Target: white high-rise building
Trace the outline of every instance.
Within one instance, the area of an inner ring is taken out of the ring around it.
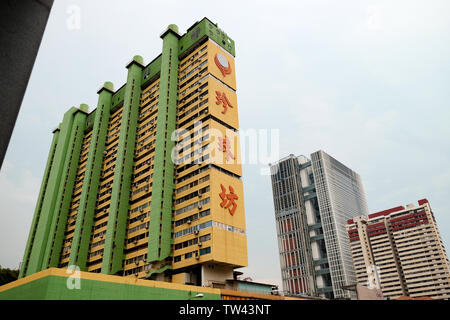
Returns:
[[[450,299],[450,263],[431,207],[427,199],[420,199],[418,205],[410,204],[405,206],[400,206],[368,215],[349,219],[347,227],[354,267],[358,284],[374,288],[381,289],[383,296],[389,299],[396,299],[402,296],[408,296],[412,298],[427,297],[434,299]],[[374,278],[373,269],[377,271]]]
[[[353,293],[342,288],[347,285],[352,285],[356,283],[346,226],[348,220],[356,216],[369,214],[363,186],[358,174],[324,152],[320,150],[311,155],[311,160],[304,156],[298,156],[291,155],[270,166],[272,183],[282,278],[284,292],[291,295],[300,294],[330,298],[353,298]]]

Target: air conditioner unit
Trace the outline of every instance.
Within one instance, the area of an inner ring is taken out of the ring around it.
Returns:
[[[139,261],[135,261],[136,266],[140,265],[139,264]]]
[[[199,234],[199,230],[197,228],[194,232],[195,235],[198,235]]]
[[[201,247],[202,245],[201,241],[200,243],[199,241],[198,246]]]
[[[202,207],[202,205],[200,203],[198,206],[198,209],[201,209]]]
[[[195,256],[196,260],[199,260],[200,259],[199,255],[197,255]]]
[[[191,224],[191,220],[187,220],[187,224]]]
[[[201,198],[202,198],[203,194],[202,193],[198,193],[198,197]]]

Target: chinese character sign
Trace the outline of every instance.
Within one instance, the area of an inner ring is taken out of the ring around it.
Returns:
[[[230,215],[234,215],[237,205],[234,201],[239,199],[239,197],[234,192],[234,188],[231,186],[229,186],[229,192],[227,195],[226,191],[227,191],[225,187],[221,184],[221,192],[219,195],[222,200],[220,204],[221,207],[229,210]]]
[[[225,93],[225,92],[214,91],[216,92],[216,105],[218,105],[222,104],[223,108],[222,114],[225,114],[227,111],[228,107],[232,108],[233,107],[227,97]]]
[[[230,158],[234,160],[235,158],[231,151],[231,146],[230,141],[226,135],[225,138],[219,137],[218,136],[219,151],[223,151],[221,152],[225,153],[226,159],[227,162]]]

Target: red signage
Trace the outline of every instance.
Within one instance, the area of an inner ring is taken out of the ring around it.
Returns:
[[[219,150],[225,153],[226,155],[226,161],[228,161],[231,157],[231,159],[235,159],[234,155],[231,152],[231,147],[229,139],[228,139],[226,135],[225,138],[219,137],[218,136]]]
[[[225,114],[226,112],[228,107],[233,107],[226,96],[224,92],[215,91],[216,93],[216,105],[218,105],[222,104],[223,108],[224,108],[222,112],[220,113]]]
[[[220,53],[217,53],[214,58],[215,63],[217,67],[218,67],[224,77],[227,75],[231,73],[231,67],[228,61],[224,55]]]
[[[231,186],[229,186],[229,192],[231,193],[226,194],[226,189],[221,183],[221,192],[219,195],[222,200],[223,201],[219,204],[222,208],[229,209],[229,214],[234,215],[237,205],[234,201],[239,199],[237,195],[234,192],[234,188]]]

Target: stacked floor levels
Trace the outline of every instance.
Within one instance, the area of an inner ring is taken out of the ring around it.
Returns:
[[[389,298],[395,298],[400,296],[421,297],[425,296],[437,299],[448,299],[450,295],[450,266],[446,252],[441,239],[433,213],[427,199],[419,200],[418,205],[401,206],[369,215],[368,217],[357,217],[348,221],[347,226],[354,266],[358,283],[373,288],[381,289],[384,297]]]
[[[127,66],[128,74],[126,83],[116,91],[109,81],[98,91],[99,96],[97,108],[89,113],[86,105],[67,111],[60,125],[55,131],[20,272],[20,278],[51,267],[79,267],[82,271],[163,280],[196,285],[223,287],[227,279],[233,279],[233,269],[247,265],[247,257],[241,164],[239,160],[238,117],[234,55],[234,41],[208,19],[204,19],[190,27],[184,35],[179,35],[177,26],[171,24],[162,35],[162,54],[145,66],[140,56],[135,56]]]

